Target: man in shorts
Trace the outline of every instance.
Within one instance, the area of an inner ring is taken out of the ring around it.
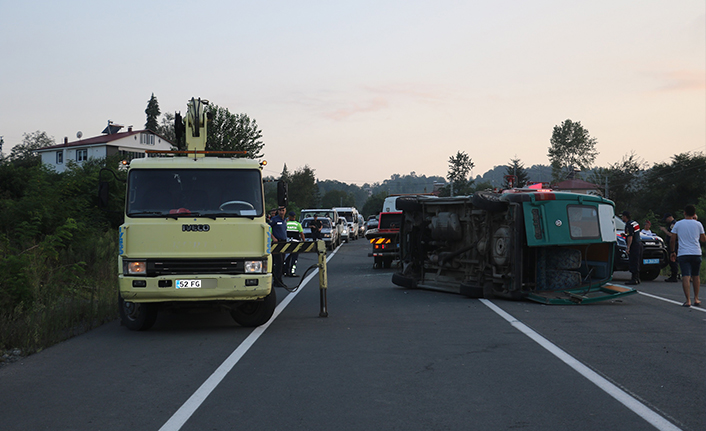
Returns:
[[[700,269],[702,252],[700,242],[706,242],[706,236],[703,225],[696,219],[696,211],[694,205],[686,205],[684,212],[685,218],[675,223],[670,240],[670,261],[678,261],[682,274],[682,284],[686,300],[683,307],[698,306],[702,305],[699,299],[700,275]],[[694,300],[692,304],[690,298],[690,280],[692,284],[694,292]],[[678,253],[674,250],[678,239],[679,244]]]

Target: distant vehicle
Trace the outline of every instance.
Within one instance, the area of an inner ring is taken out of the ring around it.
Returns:
[[[656,234],[652,236],[641,233],[641,239],[643,246],[643,252],[642,261],[640,265],[640,279],[646,281],[650,281],[654,280],[659,276],[661,269],[668,265],[668,254],[666,245],[663,239]],[[620,217],[615,216],[614,220],[616,227],[616,234],[617,238],[616,245],[616,252],[614,262],[614,271],[629,271],[629,258],[626,251],[627,247],[626,238],[624,234],[625,224]]]
[[[393,261],[399,259],[399,233],[403,218],[403,212],[381,212],[379,215],[379,222],[376,228],[368,230],[366,237],[370,242],[372,246],[372,250],[369,256],[374,258],[374,268],[390,268]]]
[[[328,209],[303,209],[300,214],[300,223],[305,219],[303,218],[313,217],[315,213],[318,217],[328,217],[332,222],[333,226],[337,231],[336,237],[338,238],[335,246],[339,245],[341,240],[340,240],[342,233],[342,222],[339,217],[339,213],[335,209],[332,208]]]
[[[373,219],[369,219],[366,223],[366,231],[371,231],[369,230],[376,229],[378,226],[378,220],[375,218],[371,218]],[[366,233],[367,236],[367,232]]]
[[[351,239],[350,228],[348,224],[347,219],[344,217],[340,217],[342,227],[341,236],[341,241],[344,242],[349,242]]]
[[[358,237],[358,231],[359,227],[358,222],[358,218],[359,214],[356,208],[352,207],[336,207],[332,209],[337,211],[340,217],[345,217],[347,221],[348,229],[348,240],[356,240]]]
[[[326,246],[329,250],[333,250],[340,244],[340,240],[337,229],[332,228],[333,224],[330,218],[324,217],[318,217],[318,220],[322,223],[321,234]],[[301,222],[306,242],[312,242],[311,228],[310,226],[314,219],[313,217],[303,219]]]
[[[396,203],[398,196],[394,195],[393,196],[389,196],[384,200],[383,207],[381,212],[398,212],[399,210],[396,205]]]
[[[365,221],[362,215],[358,214],[358,236],[360,237],[364,237],[367,229]]]

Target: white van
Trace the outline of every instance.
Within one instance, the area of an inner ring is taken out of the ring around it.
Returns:
[[[389,196],[384,200],[383,207],[383,208],[381,212],[395,212],[399,211],[396,206],[396,201],[399,196]]]
[[[348,236],[347,240],[354,240],[358,238],[359,233],[358,210],[354,207],[337,207],[333,208],[338,214],[340,217],[344,217],[347,221],[348,229]]]

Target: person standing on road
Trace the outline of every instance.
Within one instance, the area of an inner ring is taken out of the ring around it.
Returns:
[[[703,225],[697,221],[696,212],[694,205],[686,205],[684,212],[685,218],[675,223],[671,233],[670,244],[670,261],[678,261],[682,274],[682,285],[686,299],[683,307],[698,306],[702,305],[699,299],[700,277],[700,268],[702,257],[700,242],[706,242],[706,236]],[[690,281],[693,286],[694,294],[693,304],[690,299]],[[679,246],[677,253],[676,246],[678,240]]]
[[[665,213],[662,219],[662,221],[666,223],[666,228],[660,225],[660,229],[667,235],[667,243],[669,244],[671,240],[672,235],[672,231],[676,222],[673,216],[669,213]],[[668,261],[670,267],[671,275],[664,282],[677,282],[679,278],[678,271],[678,266],[677,262],[670,259]],[[678,252],[678,240],[674,247],[675,252],[679,253]]]
[[[287,241],[287,227],[284,218],[286,211],[286,207],[279,207],[275,215],[270,219],[270,224],[272,232],[273,241],[278,243]],[[284,287],[284,283],[282,282],[283,268],[283,263],[284,255],[280,253],[272,253],[273,263],[273,267],[274,287]]]
[[[287,228],[287,240],[290,242],[305,243],[305,238],[302,225],[295,219],[296,214],[293,210],[288,213],[288,219],[286,224]],[[291,277],[299,277],[296,273],[296,265],[298,258],[298,253],[289,253],[286,257],[284,263],[284,275]]]
[[[314,213],[314,218],[313,220],[309,225],[311,233],[312,239],[314,241],[321,239],[321,234],[322,224],[320,220],[318,220],[318,215]]]
[[[640,283],[639,272],[642,257],[643,247],[640,235],[640,227],[638,223],[630,218],[630,213],[627,211],[623,211],[621,218],[625,224],[625,229],[624,229],[627,247],[626,252],[629,258],[629,270],[631,273],[631,280],[626,283],[628,285],[636,285]]]

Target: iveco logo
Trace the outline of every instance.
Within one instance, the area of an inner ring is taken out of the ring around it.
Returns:
[[[210,230],[210,226],[207,224],[186,224],[182,225],[182,231],[185,232],[207,232]]]

